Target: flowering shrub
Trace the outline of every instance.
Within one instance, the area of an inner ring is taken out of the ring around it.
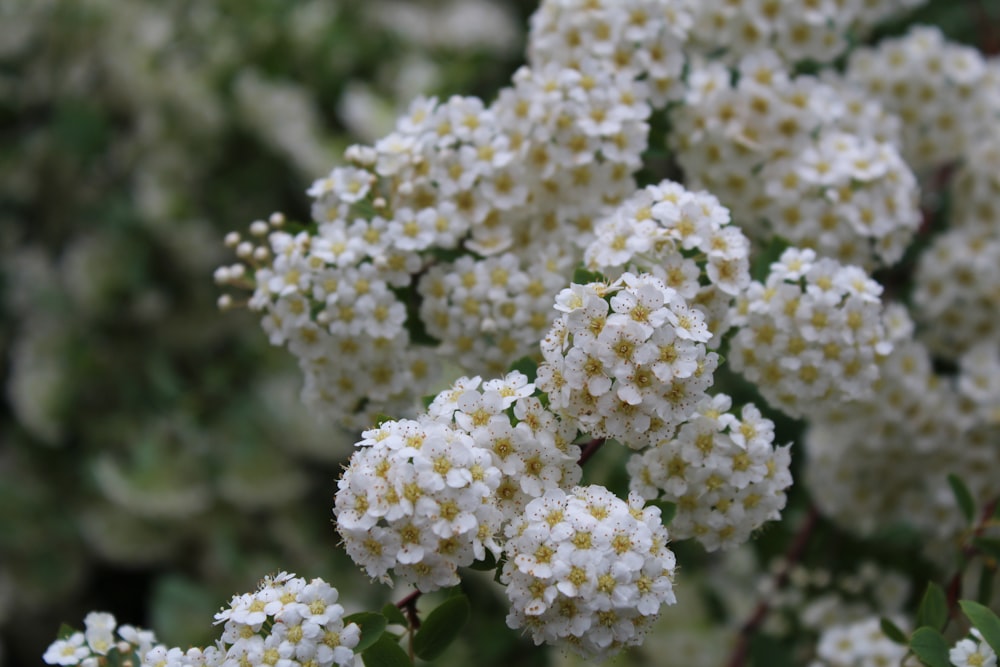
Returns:
[[[996,335],[997,129],[1000,125],[1000,61],[951,41],[936,27],[876,25],[887,19],[902,21],[918,2],[837,3],[543,0],[529,22],[525,61],[491,102],[472,96],[417,97],[384,134],[345,148],[342,163],[311,184],[309,216],[276,213],[224,238],[237,258],[215,270],[222,310],[244,306],[259,319],[272,345],[287,347],[303,371],[303,402],[335,426],[361,433],[332,500],[335,524],[347,555],[370,579],[414,588],[398,601],[344,618],[334,589],[278,575],[216,617],[227,625],[215,647],[183,653],[126,631],[115,650],[144,664],[323,664],[412,665],[417,658],[519,664],[543,653],[480,623],[501,615],[534,643],[565,648],[563,662],[642,658],[661,615],[692,637],[723,645],[728,665],[994,665],[1000,645],[997,457],[1000,440],[1000,349]],[[68,632],[45,653],[50,664],[112,663],[113,618],[92,614],[85,633]],[[196,504],[200,496],[187,492],[175,505]],[[986,21],[982,45],[998,36]]]

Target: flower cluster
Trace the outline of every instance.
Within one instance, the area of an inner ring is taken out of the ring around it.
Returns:
[[[872,382],[878,377],[878,359],[890,352],[892,347],[885,330],[880,299],[882,287],[859,268],[841,265],[833,259],[817,258],[813,251],[788,248],[772,266],[765,283],[754,282],[745,294],[738,299],[733,319],[739,330],[732,340],[729,360],[734,369],[756,384],[767,401],[791,416],[814,414],[827,409],[829,402],[863,398],[870,394]]]
[[[542,3],[538,11],[532,16],[528,47],[529,62],[535,65],[542,63],[555,63],[589,73],[598,67],[610,65],[616,73],[643,79],[642,90],[654,105],[660,107],[669,101],[678,99],[683,92],[682,74],[685,63],[683,50],[692,21],[692,0],[630,0],[626,2],[611,0],[556,0]]]
[[[265,577],[255,593],[233,596],[229,607],[216,615],[216,622],[225,624],[221,636],[215,645],[203,649],[195,647],[185,650],[159,643],[153,632],[128,625],[118,626],[112,614],[92,611],[85,619],[85,631],[73,633],[52,643],[42,658],[49,665],[103,665],[112,654],[125,665],[134,656],[138,658],[137,667],[229,667],[235,665],[281,665],[285,667],[328,667],[354,664],[354,648],[360,640],[360,629],[356,623],[344,623],[344,608],[337,603],[338,591],[320,578],[311,581],[283,572],[271,577]]]
[[[818,507],[846,529],[864,536],[894,521],[905,521],[928,538],[930,555],[949,557],[946,540],[957,535],[965,526],[945,477],[951,473],[962,479],[975,498],[991,497],[1000,491],[994,473],[997,438],[1000,434],[993,410],[1000,396],[993,373],[1000,368],[995,351],[979,350],[962,360],[959,377],[944,377],[934,372],[929,350],[913,339],[896,341],[894,351],[880,363],[880,378],[875,382],[871,398],[844,404],[811,421],[804,440],[807,464],[803,474]]]
[[[915,667],[921,663],[911,656],[907,646],[895,642],[882,631],[879,617],[872,616],[853,623],[831,625],[824,630],[816,647],[817,660],[814,667],[864,667],[870,665],[901,665],[907,667]]]
[[[616,278],[625,270],[648,273],[658,278],[703,312],[712,335],[709,345],[718,346],[728,325],[727,319],[732,299],[749,285],[749,242],[736,225],[730,225],[730,213],[714,196],[706,192],[690,192],[678,183],[666,181],[638,190],[614,212],[597,223],[595,240],[586,249],[585,258],[588,268]]]
[[[559,420],[533,396],[534,386],[516,370],[502,379],[488,381],[479,389],[481,378],[460,378],[453,387],[439,394],[420,420],[390,421],[364,433],[358,449],[340,479],[334,512],[349,555],[372,576],[391,583],[388,572],[426,592],[458,583],[457,568],[485,559],[487,550],[498,557],[502,547],[496,540],[504,524],[520,514],[529,501],[554,488],[571,487],[581,476],[571,444],[576,428]]]
[[[1000,61],[987,62],[976,49],[948,42],[937,27],[922,26],[913,28],[903,37],[883,40],[877,46],[855,50],[849,57],[846,78],[902,120],[902,154],[914,169],[940,165],[959,156],[976,143],[986,130],[995,125],[1000,104]]]
[[[873,0],[847,3],[813,2],[803,5],[797,0],[771,0],[751,2],[736,0],[701,0],[695,3],[695,23],[691,30],[692,47],[704,53],[722,53],[728,60],[766,49],[774,49],[788,62],[810,61],[830,62],[849,47],[849,32],[865,33],[878,23],[894,14],[923,4],[927,0]]]
[[[738,221],[759,241],[776,234],[796,246],[812,248],[822,255],[868,267],[897,262],[920,222],[917,181],[892,142],[898,133],[898,121],[841,80],[820,81],[810,76],[792,77],[776,54],[766,51],[743,57],[737,65],[738,81],[730,84],[730,70],[720,63],[694,61],[685,102],[671,114],[676,129],[670,138],[691,185],[707,188],[728,206]]]
[[[671,532],[675,540],[694,538],[710,551],[720,548],[731,548],[746,542],[754,531],[768,521],[778,519],[786,501],[785,491],[791,484],[790,465],[790,446],[773,447],[774,425],[751,404],[742,407],[740,418],[730,412],[732,399],[720,393],[698,406],[693,417],[681,426],[676,436],[633,456],[627,466],[632,490],[648,500],[659,498],[676,504],[676,513],[671,523]]]
[[[663,604],[675,603],[672,581],[676,559],[667,546],[667,530],[661,525],[659,508],[645,507],[639,495],[632,494],[626,503],[601,486],[577,487],[569,491],[553,490],[528,504],[523,518],[507,527],[507,561],[501,574],[512,606],[506,621],[511,628],[526,628],[536,643],[564,644],[583,656],[603,658],[625,646],[638,645]]]
[[[691,306],[681,294],[653,275],[626,273],[612,283],[575,284],[559,293],[556,308],[563,313],[542,343],[543,364],[538,369],[538,387],[548,393],[550,408],[575,420],[583,431],[598,437],[611,437],[637,450],[670,438],[678,425],[689,417],[711,384],[719,355],[705,349],[711,336],[701,311]]]

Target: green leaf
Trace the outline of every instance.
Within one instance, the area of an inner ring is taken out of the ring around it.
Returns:
[[[408,626],[409,624],[405,615],[394,603],[387,603],[381,610],[382,615],[386,618],[389,624],[394,625]]]
[[[470,569],[478,571],[491,571],[497,568],[497,558],[487,549],[484,559],[473,562],[469,567]]]
[[[366,667],[412,667],[412,663],[406,653],[395,640],[384,633],[377,641],[361,653],[363,662]]]
[[[384,423],[388,422],[395,421],[393,418],[383,413],[379,413],[375,416],[374,421],[375,425],[380,428]]]
[[[57,639],[62,640],[66,640],[78,631],[74,628],[65,623],[60,625],[57,635]]]
[[[921,627],[914,632],[910,640],[910,648],[917,657],[928,667],[951,667],[948,655],[949,651],[949,644],[940,632],[928,627]]]
[[[933,582],[929,582],[919,607],[917,615],[917,625],[923,627],[928,627],[938,630],[943,629],[948,619],[948,610],[947,599],[942,588]]]
[[[979,630],[985,640],[996,653],[1000,655],[1000,620],[994,612],[982,604],[969,600],[961,600],[959,604],[965,614],[969,619],[974,627]]]
[[[891,619],[884,617],[880,618],[880,626],[883,632],[891,641],[904,646],[908,644],[908,639],[906,635]]]
[[[973,546],[981,552],[996,560],[1000,560],[1000,539],[996,538],[977,537],[972,540]]]
[[[972,495],[963,480],[954,474],[948,474],[947,479],[961,511],[967,522],[971,524],[973,522],[975,514],[975,503]]]
[[[437,395],[427,395],[422,397],[421,402],[424,409],[428,409],[435,399]]]
[[[517,360],[511,364],[510,369],[512,371],[518,371],[527,376],[529,382],[534,382],[537,376],[537,371],[538,365],[536,361],[530,357],[526,356]]]
[[[462,630],[468,619],[470,612],[470,603],[465,594],[449,598],[431,612],[423,623],[413,639],[413,648],[416,655],[425,660],[433,660],[446,650]]]
[[[386,617],[379,613],[373,612],[360,612],[344,617],[343,621],[345,625],[352,623],[356,624],[360,627],[361,636],[358,644],[354,649],[355,653],[363,652],[377,641],[381,637],[385,630],[387,623]]]
[[[990,567],[984,566],[981,571],[977,589],[977,601],[984,605],[989,603],[992,598],[996,570]]]
[[[107,653],[105,657],[107,667],[134,667],[143,663],[137,651],[129,651],[125,653],[120,652],[117,647],[113,647]]]
[[[573,274],[572,283],[579,284],[586,284],[598,282],[606,282],[606,278],[601,273],[587,270],[581,267],[576,269]]]

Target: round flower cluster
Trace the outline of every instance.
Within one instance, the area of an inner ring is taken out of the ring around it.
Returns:
[[[527,263],[529,270],[513,252],[478,260],[465,255],[453,263],[432,266],[421,280],[418,288],[421,295],[420,317],[429,335],[441,342],[438,352],[457,362],[464,371],[498,375],[508,368],[512,360],[537,354],[538,342],[551,326],[554,315],[552,304],[556,295],[565,285],[570,263],[569,257],[550,251]]]
[[[809,247],[826,256],[868,267],[898,261],[919,223],[917,181],[892,144],[898,134],[897,121],[841,81],[820,82],[809,76],[791,77],[776,54],[767,51],[747,56],[738,63],[738,81],[733,85],[730,70],[721,64],[695,61],[688,79],[690,87],[685,102],[671,113],[675,129],[670,139],[691,185],[706,188],[719,197],[748,232],[761,242],[775,234],[800,247]]]
[[[933,555],[952,556],[949,540],[966,527],[947,482],[948,473],[960,477],[975,498],[985,501],[1000,492],[994,471],[1000,427],[991,413],[999,397],[995,374],[1000,368],[996,354],[971,354],[961,362],[957,379],[935,375],[929,350],[912,339],[895,342],[893,352],[880,363],[880,377],[874,384],[871,398],[844,404],[811,421],[804,440],[806,459],[804,474],[810,492],[820,510],[843,527],[864,536],[889,523],[904,521],[926,535],[929,544],[941,545]]]
[[[857,49],[849,57],[845,77],[902,119],[902,152],[908,163],[916,169],[942,164],[959,156],[979,140],[983,133],[996,123],[996,110],[1000,108],[1000,61],[986,62],[976,49],[948,42],[937,27],[921,26],[912,28],[901,38],[882,40],[877,46]]]
[[[576,487],[569,492],[554,489],[528,504],[523,519],[507,527],[507,560],[501,573],[512,606],[506,621],[511,628],[526,628],[536,643],[564,644],[583,656],[600,659],[627,646],[638,645],[663,604],[675,603],[672,582],[675,565],[674,555],[667,547],[668,535],[660,520],[660,509],[643,506],[642,498],[632,493],[627,504],[601,486]]]
[[[1000,206],[997,202],[1000,191],[1000,125],[996,125],[976,136],[976,141],[964,151],[963,160],[949,186],[951,193],[949,215],[949,226],[973,230],[986,234],[996,235],[1000,225]]]
[[[612,283],[575,284],[559,293],[555,307],[563,313],[542,343],[543,364],[538,368],[538,387],[548,394],[551,409],[576,421],[582,430],[597,437],[613,438],[638,450],[672,437],[677,426],[689,417],[712,383],[719,356],[705,348],[711,336],[701,311],[691,306],[683,296],[653,275],[626,273]]]
[[[682,74],[685,63],[683,49],[692,20],[692,0],[631,0],[624,2],[613,0],[555,0],[544,2],[532,16],[528,47],[529,62],[534,66],[543,63],[556,63],[583,71],[591,70],[598,63],[609,63],[617,71],[644,80],[647,93],[654,106],[659,107],[680,97],[683,92]]]
[[[630,489],[648,500],[659,498],[676,504],[676,513],[670,524],[673,539],[695,538],[709,551],[737,546],[747,541],[752,533],[767,521],[778,519],[786,501],[785,490],[791,485],[790,464],[790,446],[773,447],[774,425],[751,404],[742,407],[740,419],[730,412],[731,399],[722,393],[700,404],[692,418],[681,426],[675,437],[632,457],[626,468],[631,478]]]
[[[955,227],[936,237],[928,249],[919,257],[914,282],[913,300],[917,318],[923,326],[920,335],[936,354],[953,359],[981,341],[1000,346],[1000,318],[996,317],[1000,309],[1000,232],[984,233],[975,229]]]
[[[389,569],[404,582],[411,582],[425,592],[459,584],[457,568],[484,558],[488,546],[497,556],[500,552],[492,538],[500,528],[500,511],[490,501],[500,482],[501,472],[493,465],[488,451],[476,446],[470,435],[436,421],[387,421],[378,428],[364,432],[362,441],[339,480],[334,513],[348,555],[371,576],[390,584]]]
[[[804,4],[796,0],[768,0],[751,2],[736,0],[699,0],[695,5],[695,24],[691,30],[691,44],[702,52],[715,54],[721,51],[729,59],[770,48],[776,50],[789,63],[806,60],[829,62],[847,50],[849,33],[864,33],[881,21],[896,13],[922,4],[927,0],[871,0],[864,2],[812,2]]]
[[[503,515],[503,521],[508,522],[521,514],[528,502],[554,488],[570,488],[579,482],[582,473],[578,463],[580,451],[572,444],[578,431],[572,420],[561,420],[544,406],[524,374],[513,370],[503,378],[484,381],[480,389],[480,378],[460,378],[450,389],[440,393],[428,407],[428,416],[469,434],[476,445],[491,453],[493,464],[501,471],[501,480],[492,498]]]
[[[730,225],[730,213],[708,192],[690,192],[678,183],[665,181],[638,191],[628,199],[611,215],[597,222],[595,239],[585,251],[587,267],[611,277],[619,277],[623,270],[649,272],[699,308],[705,316],[712,335],[709,345],[718,345],[727,326],[727,319],[732,299],[749,285],[749,242],[736,225]]]
[[[426,592],[459,583],[457,569],[484,558],[487,550],[497,557],[502,549],[496,539],[505,523],[520,515],[527,503],[552,489],[571,487],[580,480],[579,451],[570,445],[577,432],[572,423],[559,421],[534,395],[535,388],[522,373],[515,371],[504,377],[482,383],[479,377],[459,379],[451,388],[440,393],[419,420],[390,421],[366,432],[339,483],[334,512],[349,555],[371,576],[391,583],[388,572]]]
[[[76,632],[51,644],[42,659],[49,665],[92,665],[107,664],[107,657],[115,653],[121,664],[127,664],[132,654],[140,658],[137,667],[228,667],[232,665],[281,665],[285,667],[328,667],[354,664],[354,648],[360,640],[360,628],[354,623],[344,624],[344,608],[337,603],[338,591],[321,579],[306,580],[284,572],[265,578],[255,593],[233,596],[229,607],[215,615],[216,623],[225,623],[221,636],[215,645],[205,648],[180,649],[159,643],[152,632],[125,625],[117,627],[114,615],[92,611],[85,619],[86,632]]]
[[[817,661],[813,663],[815,667],[865,667],[871,665],[899,665],[907,667],[915,667],[921,664],[915,657],[910,655],[907,645],[894,642],[882,631],[879,616],[874,616],[852,623],[834,625],[825,629],[820,637],[816,647]],[[906,626],[897,618],[893,620],[898,627]]]
[[[744,296],[740,296],[732,319],[740,331],[732,338],[729,361],[734,368],[757,386],[769,403],[793,417],[823,413],[832,401],[858,400],[871,394],[871,384],[879,377],[878,360],[893,349],[884,325],[880,297],[883,288],[858,267],[841,265],[833,259],[817,258],[813,251],[788,248],[772,266],[764,284],[754,281]]]

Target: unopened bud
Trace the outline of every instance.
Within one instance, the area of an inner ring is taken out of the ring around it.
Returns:
[[[226,246],[231,248],[236,246],[240,242],[241,238],[240,234],[234,231],[230,231],[224,238],[224,242]]]
[[[286,223],[286,218],[284,214],[280,212],[273,212],[269,218],[269,222],[273,227],[278,228],[282,227]]]
[[[254,247],[252,243],[245,241],[238,243],[236,250],[236,255],[241,258],[247,258],[251,256],[254,251]]]
[[[232,297],[227,294],[219,296],[217,301],[217,305],[220,310],[224,311],[230,309],[232,306]]]
[[[270,228],[268,224],[262,220],[259,220],[252,222],[249,229],[251,234],[258,237],[263,236],[267,234]]]

